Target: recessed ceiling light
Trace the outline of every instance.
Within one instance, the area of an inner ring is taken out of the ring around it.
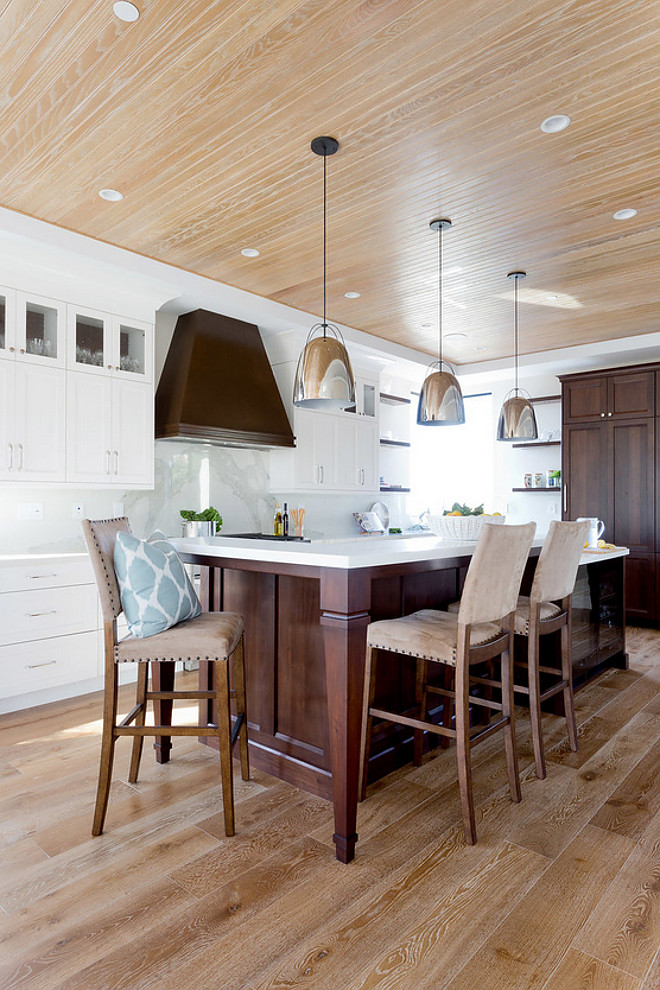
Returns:
[[[632,208],[625,208],[615,212],[612,217],[616,220],[624,220],[631,219],[637,215],[637,210]]]
[[[454,339],[467,339],[467,334],[463,332],[454,332],[443,335],[445,340]]]
[[[571,118],[564,114],[558,114],[547,117],[540,125],[542,131],[546,133],[556,133],[562,131],[568,127],[571,122]]]
[[[104,188],[99,191],[99,196],[104,200],[110,202],[120,202],[123,198],[123,194],[116,190],[108,188]]]
[[[113,9],[116,16],[121,20],[127,22],[135,22],[139,18],[140,13],[137,7],[132,3],[127,0],[118,0],[114,4]]]
[[[360,298],[361,294],[361,293],[354,291],[349,291],[345,293],[344,294],[345,298],[350,299],[355,299]]]
[[[555,301],[559,298],[558,295],[554,294],[550,294],[546,296],[546,300],[549,301]]]
[[[259,250],[252,248],[242,248],[241,253],[244,257],[251,258],[255,258],[260,256]]]

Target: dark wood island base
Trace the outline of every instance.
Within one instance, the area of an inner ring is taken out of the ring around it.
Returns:
[[[367,625],[372,621],[399,616],[422,608],[437,607],[458,599],[471,554],[465,544],[452,551],[446,544],[425,559],[407,559],[405,554],[382,553],[387,563],[365,566],[321,566],[313,560],[321,555],[309,552],[309,564],[298,551],[295,562],[283,562],[284,553],[264,553],[261,559],[246,559],[217,544],[197,548],[176,540],[180,554],[186,562],[202,566],[202,601],[205,609],[241,612],[245,617],[248,714],[250,758],[255,767],[334,802],[336,857],[345,864],[355,856],[361,710]],[[576,684],[606,664],[626,665],[623,590],[623,554],[581,566],[575,595],[573,637]],[[372,781],[413,758],[410,730],[389,724],[374,733],[369,766]],[[380,664],[377,697],[406,711],[415,705],[415,664]],[[211,664],[201,663],[200,675],[204,688],[210,687]],[[532,550],[525,581],[530,584],[538,548]],[[200,722],[212,720],[210,711],[200,712]],[[164,739],[159,759],[169,757]]]

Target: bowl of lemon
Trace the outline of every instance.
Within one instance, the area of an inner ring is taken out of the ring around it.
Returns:
[[[442,515],[426,515],[426,523],[435,535],[446,540],[462,542],[476,542],[479,537],[483,524],[503,524],[506,517],[499,513],[485,514],[483,504],[474,508],[467,505],[455,502],[451,509],[446,509]]]

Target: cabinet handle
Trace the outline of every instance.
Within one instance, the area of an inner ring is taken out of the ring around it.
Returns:
[[[55,614],[57,610],[53,609],[34,613],[25,613],[26,617],[40,617],[48,615]]]
[[[54,578],[58,576],[56,572],[52,572],[54,573],[39,575],[40,574],[34,575],[27,575],[26,578],[28,580],[37,580],[50,578]]]
[[[567,484],[563,484],[563,508],[564,512],[567,512]]]
[[[319,465],[320,479],[320,483],[322,484],[324,480],[324,469],[323,465]]]
[[[12,442],[8,442],[9,456],[9,460],[8,469],[9,471],[13,470],[13,460],[14,446]]]
[[[106,462],[105,473],[109,475],[111,472],[111,451],[106,449]]]
[[[40,663],[28,665],[25,665],[25,669],[35,669],[52,665],[54,665],[58,662],[56,660],[53,660]]]
[[[19,453],[19,460],[18,469],[19,471],[23,470],[24,464],[24,455],[23,457],[24,451],[23,444],[19,443],[17,446]]]
[[[114,452],[115,462],[114,474],[118,476],[119,470],[119,453],[116,449]]]

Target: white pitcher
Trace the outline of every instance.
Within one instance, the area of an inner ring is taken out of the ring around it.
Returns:
[[[598,542],[604,532],[605,526],[604,522],[596,517],[579,517],[576,521],[586,521],[589,523],[588,544],[589,548],[597,548]]]

